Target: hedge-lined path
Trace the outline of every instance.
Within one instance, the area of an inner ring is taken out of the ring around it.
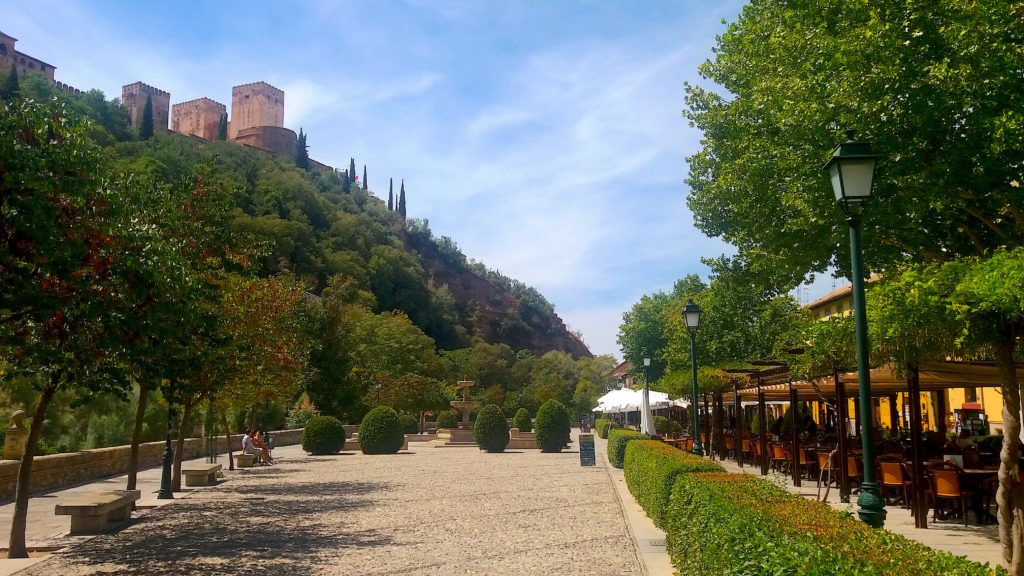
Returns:
[[[978,526],[973,512],[969,512],[969,526],[965,527],[960,519],[955,519],[933,522],[931,510],[928,513],[928,529],[917,529],[910,511],[898,504],[886,507],[887,515],[884,529],[935,549],[944,551],[992,566],[1001,565],[1001,551],[998,538],[998,527],[994,525]],[[816,499],[818,492],[816,480],[802,479],[802,487],[794,487],[790,476],[770,472],[769,478],[792,493],[810,499]],[[833,508],[845,512],[850,511],[856,518],[857,504],[857,494],[852,494],[850,503],[841,503],[837,487],[833,486],[829,494],[828,502]],[[760,475],[759,469],[748,465],[742,468],[733,460],[717,461],[730,472]]]
[[[576,444],[562,454],[542,454],[535,450],[518,450],[489,455],[473,448],[438,448],[432,443],[410,443],[410,450],[399,455],[369,456],[351,452],[327,457],[308,457],[295,446],[276,449],[279,465],[241,471],[216,487],[195,489],[172,504],[148,511],[124,530],[74,544],[22,572],[28,575],[59,574],[63,576],[103,573],[154,575],[190,573],[300,576],[307,574],[380,575],[401,574],[582,574],[627,575],[644,574],[611,478],[601,457],[596,467],[580,467]]]

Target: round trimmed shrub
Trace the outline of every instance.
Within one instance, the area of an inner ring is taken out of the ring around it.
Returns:
[[[403,414],[399,417],[401,418],[402,428],[404,434],[419,434],[419,421],[416,416],[408,414]]]
[[[544,403],[537,412],[535,433],[537,443],[542,452],[558,452],[570,441],[570,416],[565,406],[556,400],[552,399]]]
[[[670,431],[671,427],[668,418],[659,415],[654,417],[654,423],[655,429],[657,434],[662,435],[667,435]]]
[[[448,429],[457,428],[458,424],[458,421],[453,411],[442,411],[437,415],[436,424],[437,429],[448,428]]]
[[[337,454],[344,446],[346,436],[343,424],[337,419],[331,416],[316,416],[306,424],[301,437],[301,446],[304,451],[313,455]]]
[[[507,422],[503,413],[497,405],[486,405],[478,414],[474,428],[474,438],[477,444],[481,449],[491,453],[499,453],[504,451],[509,443],[509,430]]]
[[[387,406],[378,406],[366,414],[362,421],[359,431],[359,438],[361,449],[364,454],[394,454],[400,450],[404,442],[404,436],[401,419],[395,410]]]
[[[520,408],[515,414],[513,420],[513,427],[518,429],[521,432],[532,432],[532,420],[528,410],[524,408]]]
[[[672,435],[677,436],[681,435],[683,431],[683,427],[681,423],[677,421],[673,420],[670,423],[670,431]]]

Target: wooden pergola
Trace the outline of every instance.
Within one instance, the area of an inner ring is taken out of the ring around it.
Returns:
[[[766,401],[787,401],[795,416],[799,401],[818,401],[833,403],[841,428],[838,438],[840,492],[845,498],[850,496],[847,468],[849,450],[847,434],[848,408],[847,398],[856,397],[859,393],[857,373],[835,371],[831,376],[808,380],[795,380],[783,362],[754,362],[754,368],[725,370],[732,377],[732,390],[726,390],[716,398],[715,410],[722,410],[722,404],[732,404],[736,419],[736,430],[744,430],[742,402],[757,402],[757,412],[761,422],[767,424]],[[917,369],[900,370],[889,364],[870,370],[871,397],[891,397],[903,392],[909,397],[912,474],[914,486],[923,486],[924,477],[921,442],[922,427],[920,392],[939,393],[941,405],[946,390],[964,387],[1001,387],[999,375],[994,363],[988,362],[923,362]],[[799,427],[792,426],[793,463],[793,484],[799,487],[801,479]],[[914,498],[915,521],[918,527],[927,528],[927,507],[922,490],[917,489]],[[767,425],[761,425],[757,440],[760,446],[762,476],[768,473],[769,461]],[[740,433],[734,442],[736,459],[742,463]],[[1018,381],[1024,381],[1024,364],[1017,364],[1016,369]],[[945,432],[945,419],[939,418],[939,432]],[[705,413],[711,414],[705,394]],[[890,409],[895,410],[895,403],[890,402]],[[710,439],[710,423],[706,428]],[[715,429],[721,435],[721,425]],[[704,423],[713,419],[705,417]],[[717,424],[722,418],[715,418]]]

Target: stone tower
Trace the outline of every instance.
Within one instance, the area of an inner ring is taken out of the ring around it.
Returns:
[[[227,111],[226,106],[208,98],[204,97],[174,105],[172,109],[172,130],[185,134],[197,136],[206,140],[216,140],[220,119]]]
[[[232,96],[231,120],[229,126],[229,139],[235,139],[240,132],[249,128],[266,127],[283,127],[284,107],[284,92],[268,83],[261,81],[232,87]]]
[[[0,71],[5,79],[13,65],[16,69],[19,77],[23,77],[27,74],[42,74],[51,84],[55,83],[54,74],[55,70],[54,66],[23,53],[19,52],[15,49],[17,39],[0,31]]]
[[[148,95],[152,98],[154,132],[167,132],[170,108],[170,94],[141,82],[136,82],[122,87],[122,105],[125,109],[131,126],[139,128]]]

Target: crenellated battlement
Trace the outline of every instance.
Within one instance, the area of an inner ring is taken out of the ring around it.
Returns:
[[[145,94],[151,96],[163,96],[170,97],[170,93],[157,88],[140,81],[122,86],[122,92],[125,93],[126,91]]]

